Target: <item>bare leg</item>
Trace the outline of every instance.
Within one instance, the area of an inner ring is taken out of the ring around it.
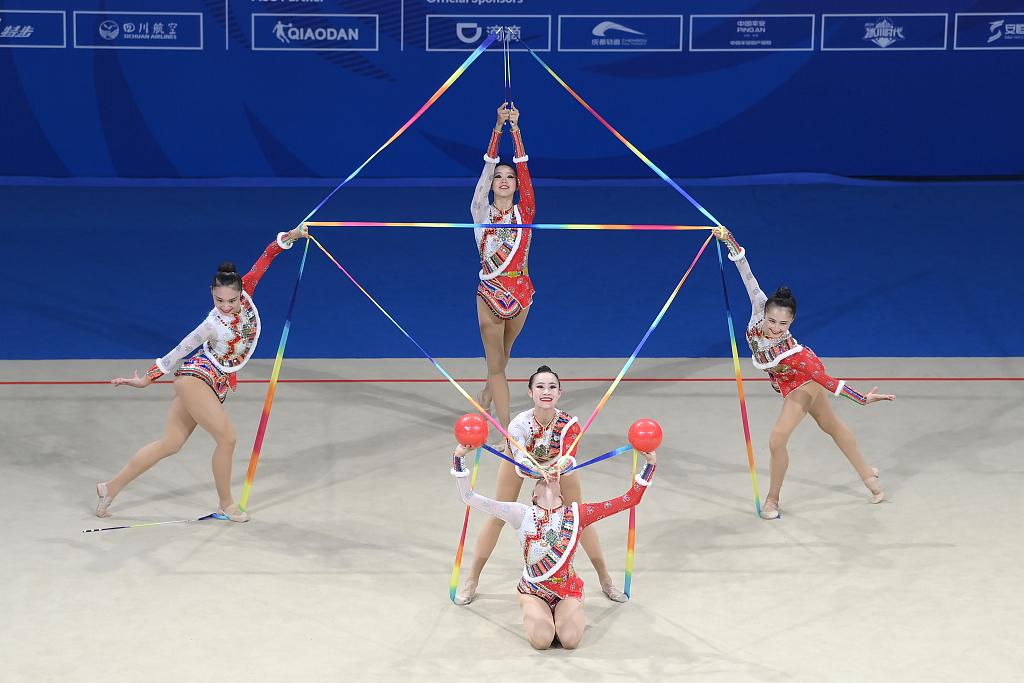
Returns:
[[[584,605],[582,600],[569,598],[560,600],[555,606],[554,615],[554,628],[560,642],[567,649],[575,649],[581,640],[585,626]]]
[[[106,501],[106,505],[101,504],[102,509],[97,509],[98,516],[105,517],[110,515],[105,511],[110,501],[127,485],[162,459],[178,452],[194,430],[197,423],[185,408],[181,400],[177,396],[173,399],[167,418],[165,432],[162,438],[145,446],[135,453],[113,480],[97,486],[100,497]]]
[[[809,413],[823,431],[831,437],[855,469],[865,484],[873,494],[871,502],[881,502],[884,495],[878,486],[877,471],[869,466],[857,445],[856,438],[852,431],[848,428],[834,412],[828,394],[823,391],[812,403]]]
[[[628,602],[628,597],[615,587],[606,564],[596,527],[592,525],[582,531],[580,542],[597,573],[601,584],[602,590],[609,598],[617,602]],[[580,506],[583,502],[582,498],[580,478],[576,471],[560,479],[563,497],[566,503],[576,502]]]
[[[196,422],[216,440],[216,446],[212,460],[212,467],[221,509],[226,511],[234,504],[230,482],[233,452],[236,442],[236,436],[233,426],[217,396],[206,383],[195,377],[183,376],[176,378],[174,383],[177,396]]]
[[[523,621],[531,644],[538,650],[546,650],[551,646],[556,632],[555,621],[550,607],[547,602],[536,596],[518,593],[517,597],[523,613]]]
[[[782,484],[789,465],[789,457],[787,448],[788,440],[795,429],[808,412],[818,392],[823,390],[818,384],[807,383],[792,392],[786,397],[782,410],[769,439],[769,446],[771,454],[769,466],[770,470],[770,489],[762,510],[762,517],[773,518],[778,517],[778,506]]]
[[[467,604],[473,600],[482,570],[494,548],[505,522],[495,517],[488,515],[479,534],[474,550],[470,572],[461,590],[457,592],[455,603],[460,604]],[[513,466],[503,459],[500,463],[494,500],[509,502],[517,501],[522,485],[523,479],[517,475]]]
[[[507,379],[505,372],[513,344],[523,327],[529,312],[529,307],[525,307],[516,317],[510,320],[503,320],[494,315],[482,298],[477,297],[478,317],[487,365],[487,387],[480,397],[485,400],[489,397],[493,400],[499,423],[507,429],[510,419],[510,400]]]

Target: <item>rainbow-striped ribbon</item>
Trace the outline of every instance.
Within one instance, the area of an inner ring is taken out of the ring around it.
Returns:
[[[566,451],[566,455],[571,455],[576,449],[577,445],[624,376],[649,338],[660,322],[677,295],[697,261],[703,253],[707,245],[714,236],[713,232],[705,241],[684,275],[660,311],[644,336],[615,379],[582,429],[580,434]]]
[[[690,202],[695,207],[718,226],[722,225],[718,220],[690,195],[676,183],[644,154],[624,137],[589,105],[550,68],[535,51],[524,42],[520,40],[524,46],[550,75],[554,77],[559,83],[631,151],[660,177]]]
[[[633,570],[635,543],[635,532],[636,520],[635,516],[636,506],[630,507],[627,546],[627,553],[624,584],[624,594],[629,598]],[[637,457],[637,452],[634,448],[633,453],[633,469],[631,481],[631,487],[636,475]]]
[[[498,37],[498,33],[491,33],[483,42],[445,82],[417,112],[376,151],[369,157],[334,189],[331,193],[312,210],[300,224],[307,221],[339,190],[353,178],[375,157],[401,135],[435,102]]]
[[[248,470],[239,505],[240,510],[245,511],[252,486],[273,402],[293,315],[294,309],[308,251],[309,239],[307,238],[296,283],[288,310],[277,353],[260,422],[256,436]]]
[[[746,406],[736,341],[726,285],[725,275],[720,243],[716,239],[716,244],[719,260],[727,314],[727,320],[739,398],[741,415],[755,498],[755,505],[759,518],[761,510],[757,480]]]
[[[450,583],[450,598],[454,603],[460,573],[462,560],[470,513],[471,506],[467,505],[463,529],[461,535]],[[475,488],[475,483],[482,450],[482,448],[478,448],[476,454],[475,462],[471,479],[471,488]]]
[[[596,230],[638,230],[671,231],[712,230],[717,226],[658,225],[606,224],[547,224],[529,224],[517,225],[518,228],[543,229]],[[482,228],[495,227],[495,224],[455,223],[423,223],[389,222],[352,221],[340,222],[317,222],[303,222],[306,227],[414,227],[437,228]]]
[[[543,468],[530,453],[519,445],[498,422],[471,397],[452,376],[439,365],[432,357],[352,276],[316,239],[310,236],[312,240],[349,279],[421,352],[435,367],[477,410],[483,417],[493,424],[512,446],[518,449],[535,467],[537,471],[543,471]]]

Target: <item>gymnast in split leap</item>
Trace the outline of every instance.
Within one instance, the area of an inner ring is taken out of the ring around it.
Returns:
[[[868,395],[862,395],[840,380],[828,376],[821,362],[811,349],[798,344],[789,331],[796,314],[796,301],[787,287],[781,287],[769,298],[760,289],[747,261],[745,252],[726,228],[715,228],[715,235],[729,249],[729,257],[737,266],[752,304],[752,313],[746,332],[754,366],[768,372],[773,388],[785,398],[782,410],[769,438],[770,458],[770,490],[761,509],[761,516],[766,519],[778,519],[780,492],[789,463],[787,443],[794,430],[806,415],[810,414],[821,429],[831,437],[853,466],[871,493],[870,503],[879,503],[885,498],[878,481],[879,471],[869,466],[857,445],[855,435],[835,414],[829,400],[829,394],[846,397],[859,405],[895,400],[895,395],[876,394],[877,386]]]
[[[203,322],[164,357],[158,359],[144,377],[112,379],[113,386],[146,387],[163,375],[173,373],[175,394],[171,404],[163,437],[139,450],[112,480],[97,485],[97,517],[108,517],[111,503],[124,487],[162,459],[178,452],[199,424],[217,441],[211,464],[220,503],[215,515],[236,522],[246,522],[250,517],[234,503],[230,482],[236,435],[232,424],[223,407],[228,388],[235,389],[237,372],[248,362],[256,348],[261,329],[258,311],[251,297],[260,279],[276,256],[307,233],[303,227],[278,235],[247,274],[241,278],[234,264],[227,262],[221,264],[211,284],[214,307]]]
[[[581,537],[594,522],[637,505],[650,483],[656,467],[656,452],[642,453],[648,463],[624,495],[601,503],[564,502],[559,473],[569,464],[570,458],[560,458],[554,472],[548,472],[535,484],[532,507],[515,502],[495,501],[476,494],[470,486],[463,457],[472,447],[460,444],[455,451],[453,472],[460,497],[466,503],[513,526],[517,531],[524,557],[524,571],[517,588],[524,624],[531,644],[540,651],[549,648],[556,636],[566,649],[575,649],[579,643],[585,627],[583,581],[575,572],[572,562]]]
[[[582,432],[577,418],[557,408],[561,393],[559,377],[546,365],[542,365],[531,377],[528,384],[528,394],[535,404],[533,408],[518,415],[508,426],[509,435],[543,467],[556,466]],[[457,604],[467,604],[473,600],[482,570],[495,546],[505,520],[499,516],[492,516],[485,521],[477,540],[469,577],[454,598]],[[629,598],[613,585],[595,527],[581,530],[580,540],[599,577],[601,588],[608,598],[617,602],[626,602]],[[512,502],[518,499],[524,478],[530,475],[522,468],[504,460],[500,462],[495,496],[500,501]],[[583,500],[579,472],[573,472],[561,478],[560,486],[570,503],[581,504]],[[535,468],[520,449],[509,445],[505,450],[513,455],[519,464],[531,469]]]
[[[528,258],[533,229],[512,227],[475,228],[475,236],[481,264],[477,294],[477,312],[487,366],[487,379],[485,387],[477,396],[478,403],[488,411],[493,400],[499,423],[507,429],[510,419],[510,395],[505,372],[513,344],[523,328],[532,304],[534,289],[529,275]],[[535,216],[535,199],[519,125],[520,111],[507,102],[497,109],[497,119],[484,160],[485,165],[476,187],[471,206],[473,222],[479,224],[499,224],[513,226],[533,223]],[[514,164],[501,163],[497,152],[505,121],[509,122],[515,150]],[[517,189],[521,198],[517,205],[513,200]],[[493,191],[493,202],[488,201]]]

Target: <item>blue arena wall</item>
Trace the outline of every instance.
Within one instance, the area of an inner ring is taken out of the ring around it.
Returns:
[[[890,0],[869,5],[853,1],[617,0],[519,0],[515,2],[404,0],[0,0],[0,176],[122,178],[345,177],[407,120],[458,66],[492,26],[512,26],[582,97],[673,177],[702,177],[794,172],[824,172],[847,176],[1010,176],[1024,174],[1024,138],[1019,134],[1024,92],[1019,83],[1024,53],[1024,2],[1008,0]],[[367,177],[462,177],[477,173],[494,111],[504,98],[501,50],[492,46],[410,130],[365,170]],[[647,177],[650,173],[524,52],[511,53],[512,97],[521,110],[532,170],[539,177]]]

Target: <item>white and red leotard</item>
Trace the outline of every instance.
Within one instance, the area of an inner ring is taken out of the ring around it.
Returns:
[[[637,505],[651,482],[656,466],[648,463],[640,474],[636,475],[632,486],[624,495],[604,502],[566,505],[550,510],[535,505],[529,506],[514,502],[495,501],[475,493],[470,486],[463,458],[455,457],[452,473],[455,477],[460,498],[469,505],[509,523],[516,529],[524,555],[524,571],[517,589],[519,593],[538,596],[546,601],[553,610],[559,600],[570,598],[583,599],[583,579],[574,571],[572,560],[578,546],[581,532],[590,524]]]
[[[477,293],[497,317],[508,320],[516,317],[525,307],[530,306],[535,291],[529,276],[528,258],[532,235],[532,228],[475,228],[475,235],[482,266],[479,274],[480,282]],[[487,153],[484,156],[485,165],[475,190],[471,211],[474,223],[519,225],[532,224],[535,218],[534,194],[527,164],[528,158],[525,152],[520,130],[512,131],[515,150],[515,162],[520,202],[503,212],[495,208],[488,199],[496,166],[499,162],[498,149],[501,133],[493,130]]]
[[[258,311],[251,298],[258,283],[274,258],[285,249],[290,249],[294,241],[283,231],[276,241],[269,245],[253,267],[242,279],[241,308],[237,315],[224,314],[216,306],[201,324],[164,357],[158,358],[146,375],[153,381],[166,374],[197,377],[207,383],[216,394],[221,402],[225,400],[228,388],[235,389],[236,381],[235,373],[248,362],[256,348],[261,329]],[[182,361],[200,348],[202,352]]]
[[[540,424],[535,417],[533,408],[516,416],[509,424],[508,433],[521,447],[531,454],[540,465],[545,466],[558,460],[571,446],[581,433],[578,418],[558,409],[551,423],[545,426]],[[533,470],[534,466],[520,450],[512,447],[513,455],[518,463]],[[539,478],[534,474],[526,472],[517,465],[516,470],[521,477]]]
[[[848,386],[845,380],[838,380],[829,376],[818,358],[810,348],[798,344],[788,331],[781,337],[776,339],[767,338],[763,333],[764,307],[768,298],[760,288],[752,273],[743,248],[739,246],[731,234],[726,241],[730,258],[736,265],[742,277],[752,305],[752,314],[746,330],[746,335],[754,366],[768,373],[774,389],[785,397],[794,390],[811,381],[818,383],[836,396],[843,396],[863,406],[867,403],[866,397]]]

